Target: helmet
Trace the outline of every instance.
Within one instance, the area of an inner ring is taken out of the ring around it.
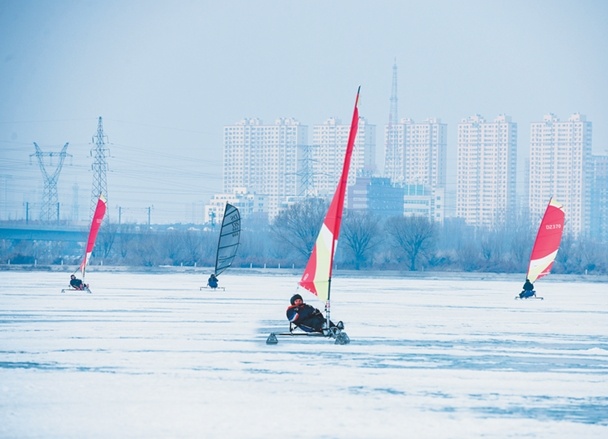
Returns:
[[[292,296],[290,300],[291,305],[294,305],[296,300],[298,299],[303,300],[302,296],[298,294],[296,294]]]

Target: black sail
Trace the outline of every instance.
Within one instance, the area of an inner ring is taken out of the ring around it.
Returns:
[[[215,275],[218,276],[224,271],[231,266],[236,254],[239,245],[241,228],[241,223],[239,210],[227,202],[222,222],[218,244],[215,268]]]

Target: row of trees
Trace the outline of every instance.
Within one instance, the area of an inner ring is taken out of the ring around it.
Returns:
[[[449,271],[484,272],[525,272],[536,231],[523,221],[514,220],[507,228],[495,230],[472,228],[459,219],[448,219],[442,224],[431,223],[426,217],[400,217],[380,218],[367,213],[345,211],[336,258],[337,267],[344,269],[365,270]],[[140,231],[133,225],[106,224],[101,229],[92,260],[93,264],[140,266],[172,265],[177,266],[214,266],[217,240],[217,231],[186,230]],[[315,241],[327,208],[326,202],[319,199],[308,199],[285,210],[271,224],[244,220],[240,246],[234,265],[245,267],[304,267]],[[84,249],[71,243],[5,240],[0,243],[0,258],[15,264],[79,264]],[[586,239],[575,239],[565,234],[553,273],[589,273],[606,274],[608,270],[608,255],[601,245]]]

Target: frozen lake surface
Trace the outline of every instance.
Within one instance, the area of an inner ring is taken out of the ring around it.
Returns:
[[[352,343],[340,346],[325,338],[283,337],[276,346],[264,344],[269,333],[288,329],[285,310],[299,280],[298,276],[226,272],[219,278],[226,291],[198,290],[207,280],[200,273],[136,274],[91,271],[87,275],[93,294],[78,292],[59,293],[70,277],[67,273],[0,271],[0,437],[5,438],[516,438],[608,438],[608,284],[546,278],[535,285],[545,300],[513,300],[523,282],[521,277],[472,280],[429,278],[367,278],[333,277],[331,320],[343,320]],[[299,290],[307,303],[323,307],[309,292]]]

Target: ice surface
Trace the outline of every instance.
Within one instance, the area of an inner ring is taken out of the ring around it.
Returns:
[[[540,281],[535,286],[545,300],[513,300],[523,283],[521,277],[488,279],[385,277],[333,277],[331,320],[344,320],[351,344],[337,345],[325,338],[281,337],[277,346],[264,344],[269,332],[286,330],[285,310],[290,296],[296,292],[298,276],[233,270],[221,276],[220,283],[226,291],[203,289],[208,273],[133,274],[90,270],[87,275],[93,294],[73,291],[60,294],[70,277],[66,273],[0,271],[0,438],[521,438],[608,438],[608,285],[571,279]],[[324,307],[310,293],[299,290],[309,304]]]

